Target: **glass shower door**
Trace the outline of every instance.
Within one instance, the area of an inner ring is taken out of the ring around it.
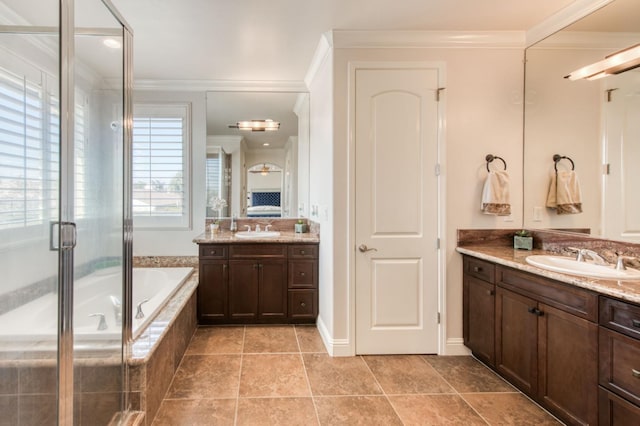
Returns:
[[[57,424],[58,324],[58,309],[59,253],[49,246],[60,246],[55,229],[59,219],[60,151],[59,128],[59,62],[58,58],[59,34],[57,4],[45,3],[40,9],[30,10],[27,3],[14,0],[0,2],[3,18],[0,25],[0,411],[0,423],[15,425],[53,425]]]
[[[73,310],[74,314],[74,372],[75,394],[74,423],[82,425],[106,425],[118,419],[124,410],[126,375],[123,349],[124,289],[123,219],[124,157],[123,119],[124,115],[124,85],[123,80],[124,58],[124,37],[123,26],[105,6],[101,0],[75,0],[74,73],[74,98],[73,151],[73,167],[67,181],[72,189],[73,218],[77,231],[77,242],[74,252]]]

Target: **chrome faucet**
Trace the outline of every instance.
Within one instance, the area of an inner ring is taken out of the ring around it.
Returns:
[[[100,331],[105,330],[109,327],[108,326],[106,322],[105,314],[103,313],[95,313],[87,315],[90,317],[94,317],[98,316],[100,319],[99,318],[99,323],[97,329],[98,330]]]
[[[568,247],[568,249],[577,253],[576,261],[580,262],[584,262],[585,260],[584,256],[586,256],[593,260],[595,264],[602,265],[608,265],[607,261],[604,258],[594,251],[589,249],[581,248]]]
[[[145,317],[145,315],[143,311],[142,310],[142,305],[150,300],[148,299],[144,299],[144,300],[137,304],[136,307],[136,313],[135,318],[137,319],[141,319]]]
[[[115,318],[116,326],[121,326],[122,324],[122,304],[119,298],[113,295],[110,295],[109,297],[113,306]]]

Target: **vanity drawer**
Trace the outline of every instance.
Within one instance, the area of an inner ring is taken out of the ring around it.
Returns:
[[[318,256],[318,245],[310,245],[296,244],[294,245],[290,245],[288,254],[290,259],[316,259]]]
[[[500,286],[511,290],[567,312],[594,322],[598,321],[598,295],[590,291],[555,281],[546,278],[509,268],[498,266],[496,269],[496,283]]]
[[[495,277],[495,266],[493,263],[475,258],[467,256],[465,256],[463,263],[463,272],[467,274],[488,282],[494,283]]]
[[[228,251],[228,246],[224,245],[215,245],[205,244],[199,246],[199,254],[200,258],[207,259],[226,259]]]
[[[289,290],[288,305],[288,309],[289,317],[293,319],[298,318],[315,318],[317,315],[317,292],[314,290]]]
[[[245,259],[268,258],[286,258],[287,254],[287,246],[284,244],[235,244],[230,246],[229,259]]]
[[[599,327],[599,358],[600,362],[599,373],[599,381],[601,385],[636,404],[640,404],[640,341],[631,338],[614,331]]]
[[[620,332],[633,338],[640,339],[640,306],[635,305],[628,303],[600,296],[600,309],[599,320],[600,324],[606,327]]]
[[[289,262],[288,275],[288,284],[289,288],[315,288],[317,285],[317,261],[313,260],[296,260],[298,261]]]

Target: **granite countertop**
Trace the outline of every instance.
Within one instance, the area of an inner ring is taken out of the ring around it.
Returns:
[[[279,231],[281,236],[266,238],[237,238],[233,232],[226,231],[216,233],[204,232],[193,239],[193,242],[199,244],[219,244],[242,243],[287,243],[314,244],[319,243],[319,234],[315,233],[297,233],[289,231]]]
[[[543,250],[516,250],[511,247],[495,246],[470,245],[456,248],[458,252],[464,254],[545,277],[596,292],[602,294],[611,296],[634,303],[640,303],[640,281],[623,281],[599,279],[584,277],[549,271],[527,264],[525,260],[527,256],[544,254],[556,255],[558,254]]]

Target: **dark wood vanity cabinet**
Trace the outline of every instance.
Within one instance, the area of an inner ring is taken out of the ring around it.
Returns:
[[[568,424],[597,424],[598,415],[597,370],[598,327],[597,323],[598,299],[597,294],[535,275],[470,257],[464,259],[464,340],[475,356],[484,361],[510,382]],[[495,292],[493,309],[494,315],[491,319],[490,292],[493,287]],[[477,279],[478,273],[486,273],[485,280]],[[492,351],[494,355],[494,363],[487,361]],[[480,336],[486,336],[486,342],[479,343]],[[493,334],[488,330],[488,326],[494,324]]]
[[[600,324],[599,345],[599,417],[601,425],[640,425],[640,306],[602,296],[600,300],[599,320]]]
[[[463,289],[463,307],[464,311],[463,334],[464,344],[469,347],[477,358],[491,366],[495,366],[495,297],[496,291],[494,281],[494,272],[495,268],[492,263],[468,257],[464,257]]]
[[[198,289],[198,320],[200,324],[225,324],[314,322],[317,315],[317,282],[318,260],[317,244],[200,244],[200,281]]]

